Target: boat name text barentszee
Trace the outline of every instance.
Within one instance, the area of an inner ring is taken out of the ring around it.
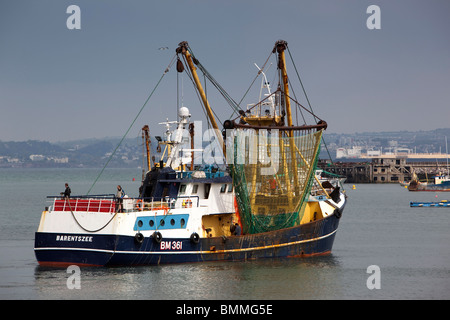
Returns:
[[[69,241],[88,242],[92,242],[93,238],[93,236],[75,236],[61,235],[57,235],[56,237],[56,241]]]

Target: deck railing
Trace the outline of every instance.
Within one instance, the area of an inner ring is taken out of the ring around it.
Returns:
[[[52,204],[45,210],[52,211],[92,212],[115,213],[120,207],[120,200],[122,200],[122,212],[139,211],[145,211],[177,209],[199,207],[200,203],[198,196],[180,196],[176,198],[171,198],[167,197],[161,198],[138,198],[131,198],[127,197],[119,199],[113,195],[93,195],[91,196],[74,196],[69,198],[65,198],[60,196],[48,196]]]

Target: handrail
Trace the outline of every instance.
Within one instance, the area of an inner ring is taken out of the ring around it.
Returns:
[[[115,198],[117,197],[113,194],[101,194],[99,195],[81,195],[71,196],[68,198],[73,199],[81,199],[98,198],[102,198],[107,199],[111,198]],[[63,195],[59,195],[57,196],[47,196],[47,198],[62,198],[63,200],[64,196]]]
[[[189,199],[187,200],[195,199],[197,200],[196,207],[200,207],[200,199],[198,195],[192,195],[190,196],[179,196],[172,198],[168,196],[162,197],[158,197],[158,199],[163,199],[155,201],[153,197],[149,198],[123,198],[129,200],[137,200],[142,202],[136,202],[136,206],[140,210],[146,209],[152,210],[159,209],[166,205],[168,209],[185,208],[192,207],[192,201],[189,206],[180,206],[174,207],[178,203],[178,199]],[[150,204],[150,207],[146,207],[145,204]]]
[[[127,207],[126,211],[137,210],[141,211],[152,210],[170,209],[185,208],[200,207],[200,197],[197,195],[187,196],[179,196],[172,198],[168,196],[164,197],[157,197],[156,202],[154,197],[145,197],[141,198],[137,197],[132,197],[122,198],[123,202],[123,208]],[[53,205],[53,210],[57,208],[62,211],[66,211],[70,208],[74,211],[101,212],[104,210],[111,212],[116,211],[112,206],[119,198],[111,194],[109,195],[81,196],[75,196],[67,198],[63,196],[47,196],[48,199],[52,199]],[[109,202],[109,206],[102,206],[103,201]],[[191,199],[195,199],[197,204],[193,203]],[[58,203],[58,205],[56,201],[62,201]]]
[[[263,126],[244,124],[235,123],[234,126],[235,128],[246,129],[263,129],[270,130],[291,131],[305,131],[314,129],[318,130],[327,128],[327,124],[325,121],[321,122],[320,122],[315,125],[292,126]]]

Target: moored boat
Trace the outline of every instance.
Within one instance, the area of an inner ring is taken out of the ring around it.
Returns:
[[[424,182],[420,181],[415,173],[413,174],[413,178],[408,187],[408,191],[421,191],[444,192],[450,192],[450,173],[448,160],[448,156],[447,137],[445,137],[446,152],[447,158],[447,174],[439,173],[438,175],[434,176],[432,182]]]
[[[433,177],[433,181],[432,183],[428,182],[422,182],[417,179],[418,178],[413,179],[407,187],[409,191],[420,191],[443,192],[450,192],[450,176],[441,174]]]
[[[438,202],[410,202],[410,207],[450,207],[450,202],[447,200],[442,200]]]

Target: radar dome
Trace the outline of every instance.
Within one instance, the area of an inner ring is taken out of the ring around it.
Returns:
[[[179,117],[186,118],[184,117],[188,117],[190,116],[189,111],[190,110],[186,107],[181,107],[179,110],[179,114],[178,112]]]

